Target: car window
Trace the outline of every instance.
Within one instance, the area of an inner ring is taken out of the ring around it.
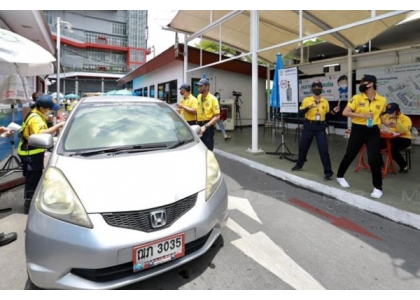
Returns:
[[[177,141],[188,140],[194,139],[191,131],[176,112],[165,104],[131,102],[123,103],[119,102],[115,103],[105,103],[84,103],[72,114],[65,132],[63,132],[62,147],[63,151],[73,151],[99,148],[135,145],[160,144],[165,144],[170,145]]]

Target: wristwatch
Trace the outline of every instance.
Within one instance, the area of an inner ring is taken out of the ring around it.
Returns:
[[[208,124],[203,125],[207,128],[208,128]]]

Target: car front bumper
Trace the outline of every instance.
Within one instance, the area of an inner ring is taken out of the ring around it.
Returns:
[[[31,281],[38,287],[49,289],[114,289],[147,279],[184,264],[200,256],[206,252],[220,235],[228,217],[227,207],[228,195],[225,183],[223,179],[210,200],[205,201],[205,191],[198,192],[196,205],[168,228],[148,233],[130,229],[108,226],[101,214],[89,214],[94,227],[90,229],[63,222],[48,216],[40,212],[32,205],[27,225],[25,247],[28,273]],[[133,247],[174,235],[179,233],[185,233],[186,252],[185,256],[150,269],[134,273],[132,269],[133,253]]]

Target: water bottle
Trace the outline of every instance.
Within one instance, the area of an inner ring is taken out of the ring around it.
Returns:
[[[373,118],[368,118],[367,121],[367,127],[373,127]]]

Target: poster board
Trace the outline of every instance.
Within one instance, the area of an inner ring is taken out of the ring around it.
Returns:
[[[322,83],[323,87],[322,96],[323,97],[330,101],[348,101],[348,84],[347,75],[343,74],[337,74],[337,75],[317,77],[302,79],[299,80],[299,101],[302,102],[304,98],[313,95],[311,90],[313,81],[318,80]]]
[[[280,100],[280,113],[297,113],[298,111],[299,100],[298,95],[298,70],[295,66],[294,68],[281,69],[278,71]]]
[[[402,112],[408,115],[420,115],[420,63],[413,63],[411,64],[379,67],[357,70],[356,75],[358,79],[362,78],[364,74],[368,74],[376,76],[377,80],[377,93],[386,97],[387,103],[394,102],[398,103]]]

